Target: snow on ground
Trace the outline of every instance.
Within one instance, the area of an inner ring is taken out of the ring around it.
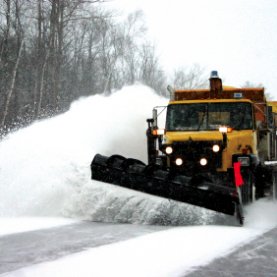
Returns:
[[[146,139],[145,135],[146,123],[145,119],[151,117],[151,111],[154,106],[167,104],[167,100],[158,96],[150,89],[144,86],[137,85],[125,88],[109,97],[93,96],[75,102],[67,113],[53,118],[41,121],[11,134],[0,142],[0,226],[3,234],[50,227],[71,222],[50,220],[49,217],[59,217],[110,222],[125,222],[143,224],[155,224],[183,226],[118,243],[100,247],[66,257],[53,262],[44,263],[6,274],[1,276],[178,276],[198,265],[207,263],[214,258],[225,254],[275,226],[277,222],[277,202],[266,200],[259,201],[248,208],[246,212],[246,223],[244,227],[235,227],[233,218],[207,210],[154,197],[90,180],[89,164],[96,153],[108,155],[116,153],[146,161]],[[40,221],[43,216],[46,222]],[[8,223],[11,227],[8,231]]]
[[[245,227],[215,226],[202,226],[180,227],[154,233],[133,239],[92,249],[65,257],[52,262],[48,262],[28,267],[9,273],[1,275],[7,277],[20,277],[24,276],[33,277],[58,277],[62,276],[71,277],[80,276],[84,277],[89,276],[118,276],[122,277],[133,276],[166,277],[183,276],[198,266],[207,264],[215,258],[225,255],[229,253],[240,246],[249,242],[274,226],[277,218],[276,211],[277,209],[276,204],[266,200],[258,202],[251,207],[249,214],[251,218],[251,211],[256,213],[257,216],[255,222],[248,220]]]
[[[41,217],[40,217],[1,217],[0,220],[0,236],[13,234],[18,233],[31,231],[48,228],[67,225],[72,224],[79,221],[76,220],[64,218]]]
[[[2,276],[35,276],[46,277],[50,276],[54,277],[63,276],[71,277],[80,276],[121,276],[181,276],[188,268],[206,263],[216,256],[229,250],[230,245],[237,244],[248,240],[256,234],[247,229],[241,230],[239,228],[217,227],[208,226],[203,228],[191,227],[183,227],[144,236],[140,238],[92,249],[85,252],[71,255],[53,262],[44,263],[16,271],[12,273]]]

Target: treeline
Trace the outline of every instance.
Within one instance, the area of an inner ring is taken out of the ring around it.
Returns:
[[[0,6],[0,135],[18,126],[26,125],[37,119],[54,115],[67,110],[71,102],[80,97],[100,93],[109,94],[125,85],[139,81],[153,88],[160,94],[165,93],[166,84],[168,81],[160,64],[155,47],[150,40],[146,39],[147,33],[142,12],[138,11],[129,15],[125,20],[119,21],[115,11],[109,11],[103,8],[103,0],[2,0]],[[196,68],[187,73],[182,69],[177,70],[173,75],[172,82],[177,84],[185,81],[188,86],[198,86],[202,81],[199,77],[204,72],[196,72],[200,68]]]

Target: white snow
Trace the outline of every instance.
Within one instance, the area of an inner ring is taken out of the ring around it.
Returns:
[[[234,227],[234,219],[211,211],[154,197],[90,180],[89,166],[92,158],[98,152],[106,155],[119,154],[140,159],[146,161],[146,140],[145,135],[146,123],[145,119],[151,117],[151,111],[154,106],[167,104],[167,100],[158,96],[150,89],[144,86],[137,85],[122,89],[110,97],[94,96],[76,101],[68,112],[54,118],[41,121],[11,134],[0,143],[0,219],[1,235],[55,226],[62,224],[71,224],[74,220],[85,219],[113,222],[126,222],[144,224],[170,224],[182,226],[122,242],[99,247],[53,261],[24,268],[0,276],[154,276],[181,276],[196,266],[205,264],[216,257],[224,255],[277,225],[277,203],[269,200],[258,201],[247,209],[245,227]]]
[[[0,236],[7,235],[24,232],[31,231],[48,228],[67,225],[72,224],[79,221],[76,220],[64,218],[39,217],[12,217],[8,218],[2,217],[0,219]]]
[[[92,249],[65,257],[52,262],[47,262],[18,270],[0,276],[13,277],[25,276],[32,277],[59,277],[63,276],[70,277],[80,276],[84,277],[88,276],[112,276],[125,277],[129,276],[148,277],[166,277],[183,276],[194,269],[198,266],[207,264],[217,257],[226,255],[240,246],[249,242],[255,238],[276,225],[277,215],[277,204],[267,200],[259,201],[248,209],[248,218],[245,227],[215,226],[204,226],[176,227],[166,231],[162,231],[126,241],[103,246]],[[255,213],[255,220],[252,218]]]
[[[65,276],[69,277],[82,276],[138,276],[147,276],[151,277],[158,276],[181,276],[190,269],[196,266],[206,264],[214,258],[220,255],[226,254],[235,245],[247,242],[258,234],[252,230],[233,227],[221,227],[208,226],[204,227],[180,227],[167,231],[163,231],[127,241],[95,248],[81,253],[71,255],[53,262],[49,262],[22,269],[3,276],[29,276],[51,277]]]
[[[165,99],[158,97],[151,89],[138,85],[139,86],[128,87],[109,97],[99,96],[93,96],[85,99],[81,99],[73,104],[69,112],[51,119],[45,120],[11,134],[0,143],[0,216],[62,216],[69,210],[73,213],[78,213],[78,209],[87,209],[87,207],[79,207],[82,198],[86,196],[91,187],[94,197],[99,196],[95,201],[100,205],[109,190],[98,185],[98,189],[94,189],[94,184],[90,179],[90,171],[89,166],[93,157],[98,152],[108,156],[115,153],[144,160],[146,159],[146,118],[151,117],[153,106],[166,103]]]

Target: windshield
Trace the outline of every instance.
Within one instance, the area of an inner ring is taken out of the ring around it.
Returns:
[[[167,114],[166,129],[169,131],[188,131],[211,130],[218,130],[219,127],[223,125],[230,127],[237,130],[253,129],[252,109],[252,105],[250,103],[240,102],[227,102],[223,103],[210,103],[188,104],[173,104],[168,106]]]

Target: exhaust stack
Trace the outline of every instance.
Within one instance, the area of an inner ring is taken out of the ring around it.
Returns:
[[[223,90],[222,81],[218,76],[218,72],[216,71],[212,71],[211,74],[209,81],[210,79],[210,98],[219,98],[219,96],[222,92]]]

